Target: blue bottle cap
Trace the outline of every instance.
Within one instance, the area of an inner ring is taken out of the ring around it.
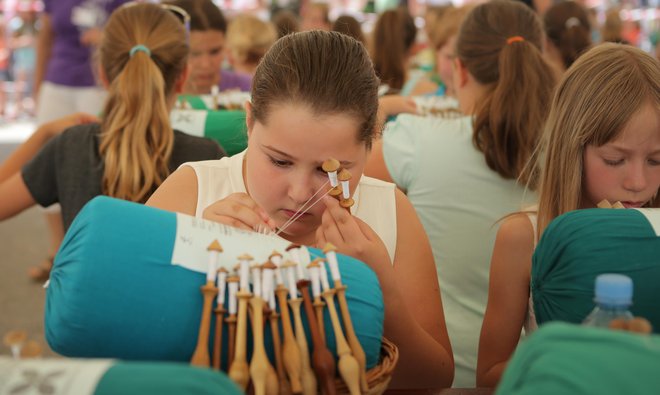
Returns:
[[[627,276],[619,274],[602,274],[597,276],[595,286],[595,302],[600,304],[622,306],[628,306],[632,304],[633,284],[631,279]]]

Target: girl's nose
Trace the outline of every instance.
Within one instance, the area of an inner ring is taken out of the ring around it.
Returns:
[[[626,175],[624,182],[624,188],[629,191],[634,192],[640,192],[644,190],[648,187],[648,175],[646,174],[646,170],[643,165],[633,164],[629,169]]]

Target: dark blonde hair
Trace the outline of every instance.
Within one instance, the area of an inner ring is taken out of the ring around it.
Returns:
[[[281,10],[274,14],[271,19],[277,30],[278,34],[278,39],[286,35],[300,31],[300,24],[297,16],[292,11],[286,10]]]
[[[231,22],[227,30],[227,45],[235,59],[244,64],[251,67],[255,67],[268,50],[278,38],[278,34],[274,25],[270,22],[263,21],[257,17],[249,14],[237,15]]]
[[[564,213],[581,207],[583,195],[583,161],[585,146],[601,146],[617,138],[633,115],[639,111],[645,103],[651,102],[657,110],[660,105],[660,62],[643,51],[628,45],[607,43],[599,45],[582,55],[566,73],[555,94],[545,129],[543,143],[540,150],[543,154],[537,162],[542,169],[539,189],[538,232],[542,233],[552,219]],[[660,197],[656,195],[649,206],[660,207]]]
[[[451,7],[445,11],[432,28],[430,40],[436,50],[440,50],[449,41],[451,37],[457,34],[466,15],[475,7],[471,5],[465,5],[460,7]]]
[[[457,56],[477,82],[486,87],[486,92],[476,105],[476,113],[473,137],[474,146],[484,153],[487,165],[506,179],[517,179],[532,189],[536,186],[537,176],[535,172],[525,172],[526,165],[536,146],[546,117],[555,83],[552,71],[541,55],[543,33],[540,21],[533,11],[522,3],[505,0],[495,0],[475,7],[465,18],[457,39]]]
[[[377,131],[378,89],[379,81],[375,74],[369,56],[361,43],[350,37],[340,33],[316,30],[286,35],[276,42],[266,54],[257,68],[253,81],[251,96],[252,104],[252,120],[267,124],[268,116],[272,108],[283,103],[305,104],[316,114],[349,114],[359,121],[360,129],[356,137],[357,141],[364,142],[369,149]]]
[[[225,33],[227,32],[227,22],[220,8],[210,0],[168,0],[163,3],[174,5],[179,7],[189,14],[190,18],[190,29],[193,31],[204,31],[213,30]]]
[[[405,8],[399,7],[399,8],[385,11],[379,17],[374,27],[373,34],[373,40],[372,56],[375,70],[379,78],[393,89],[401,89],[405,83],[406,73],[406,58],[408,52],[414,44],[417,31],[414,20]]]
[[[577,58],[579,56],[591,46],[590,24],[586,10],[580,5],[573,1],[563,1],[550,7],[544,16],[545,31],[548,38],[561,54],[562,60],[565,68],[570,67]]]
[[[364,34],[360,23],[357,19],[352,16],[348,15],[342,15],[336,19],[332,26],[332,30],[345,34],[354,38],[360,42],[364,45],[366,43]]]
[[[188,52],[185,28],[174,14],[154,4],[132,4],[120,7],[111,16],[104,30],[104,35],[99,50],[101,63],[109,84],[108,95],[104,110],[105,115],[101,127],[100,153],[104,160],[104,172],[102,182],[102,192],[110,196],[143,203],[170,173],[169,164],[174,142],[174,136],[169,119],[168,99],[173,93],[175,83],[185,68]],[[136,51],[131,55],[131,49],[138,45],[144,46],[150,53],[143,50]]]

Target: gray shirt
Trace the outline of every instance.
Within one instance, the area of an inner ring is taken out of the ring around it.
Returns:
[[[101,184],[104,168],[103,158],[99,154],[99,136],[101,129],[99,124],[88,124],[72,127],[48,142],[32,160],[22,168],[22,177],[35,202],[45,207],[60,202],[64,227],[68,229],[77,214],[87,202],[94,197],[102,194]],[[175,130],[174,146],[169,165],[170,172],[176,170],[180,164],[191,161],[218,159],[226,155],[218,143],[210,139],[188,135]]]

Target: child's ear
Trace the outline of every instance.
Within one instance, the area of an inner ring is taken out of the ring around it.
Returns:
[[[254,121],[252,115],[252,108],[251,103],[250,101],[246,101],[245,105],[246,119],[247,135],[249,140],[251,135],[253,126],[254,126]]]
[[[458,83],[459,87],[463,87],[467,84],[468,80],[468,72],[467,68],[461,60],[457,56],[453,61],[454,67],[454,71],[456,78],[455,79],[455,83]]]

